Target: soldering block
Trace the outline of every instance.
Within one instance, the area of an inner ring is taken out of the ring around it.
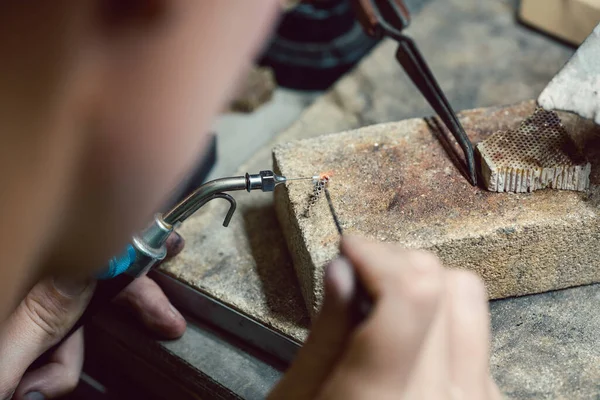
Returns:
[[[477,145],[477,152],[479,156],[484,187],[491,191],[523,193],[547,188],[582,191],[588,189],[591,166],[572,140],[555,112],[537,108],[533,115],[527,118],[515,129],[497,132]]]
[[[436,254],[447,267],[473,270],[483,278],[491,299],[525,295],[600,281],[600,168],[600,127],[572,115],[561,114],[561,118],[574,143],[591,163],[590,186],[587,191],[561,191],[549,189],[526,193],[498,193],[471,186],[459,169],[459,149],[449,134],[422,119],[414,119],[365,127],[359,129],[286,144],[274,149],[274,167],[277,172],[290,177],[330,171],[329,191],[334,208],[345,234],[359,235],[375,240],[397,243],[406,248],[429,250]],[[318,311],[323,297],[323,274],[325,266],[338,255],[339,236],[325,199],[316,202],[307,218],[305,211],[312,189],[310,181],[294,181],[276,190],[275,204],[307,306],[312,316]],[[535,102],[526,102],[514,106],[472,110],[461,113],[459,117],[474,145],[498,131],[514,129],[535,110]]]

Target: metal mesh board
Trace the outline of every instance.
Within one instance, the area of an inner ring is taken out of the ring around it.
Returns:
[[[561,123],[560,119],[555,112],[537,108],[533,114],[522,122],[517,129],[497,132],[479,144],[477,148],[481,163],[481,169],[484,185],[489,191],[522,193],[547,188],[583,191],[589,187],[590,166],[576,146]]]

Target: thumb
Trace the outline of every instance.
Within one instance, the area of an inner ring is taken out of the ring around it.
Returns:
[[[92,296],[95,284],[91,279],[55,278],[47,278],[35,285],[11,315],[5,322],[0,331],[0,398],[3,398],[15,388],[24,373],[33,361],[51,347],[60,341],[68,332],[82,314]]]

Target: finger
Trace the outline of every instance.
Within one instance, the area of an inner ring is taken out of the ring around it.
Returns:
[[[352,262],[374,301],[371,315],[357,330],[351,337],[347,350],[339,363],[331,380],[321,394],[325,398],[337,396],[341,398],[371,398],[373,388],[379,388],[396,394],[405,389],[421,350],[436,315],[444,289],[444,274],[440,264],[435,258],[427,254],[402,250],[396,246],[377,243],[371,243],[351,238],[345,238],[342,243],[342,251]]]
[[[411,349],[415,349],[421,344],[437,310],[438,302],[444,290],[444,271],[439,262],[432,254],[406,250],[394,245],[370,242],[350,237],[342,241],[342,251],[351,261],[374,302],[371,319],[375,320],[360,330],[366,336],[374,335],[378,337],[377,343],[383,347],[379,350],[386,360],[393,357],[403,360],[404,365],[416,355]],[[395,346],[400,335],[403,341],[402,352]],[[396,347],[391,353],[388,346]]]
[[[15,388],[21,377],[31,363],[52,346],[58,343],[80,317],[93,294],[94,282],[87,280],[59,279],[46,279],[35,285],[7,320],[0,332],[0,358],[2,365],[0,372],[0,394]]]
[[[450,319],[451,321],[449,293],[452,284],[449,279],[449,270],[444,270],[444,287],[435,316],[425,337],[417,359],[411,373],[410,380],[405,390],[406,398],[417,398],[421,399],[438,398],[463,399],[463,395],[452,384],[450,370]]]
[[[333,261],[327,268],[324,280],[325,292],[325,299],[321,310],[313,325],[311,332],[305,344],[299,351],[295,361],[269,397],[271,399],[311,399],[315,398],[343,351],[350,333],[352,320],[349,307],[351,303],[355,288],[353,267],[345,259],[341,258]]]
[[[185,245],[185,241],[181,235],[177,231],[173,231],[167,239],[165,244],[167,249],[167,254],[166,259],[170,259],[180,253],[183,249]]]
[[[38,369],[26,372],[22,378],[15,392],[14,397],[15,400],[25,400],[50,399],[62,396],[74,390],[78,383],[83,364],[84,354],[84,346],[83,331],[81,327],[59,347],[50,358],[50,362]]]
[[[342,254],[348,258],[351,263],[356,268],[357,273],[371,295],[376,299],[382,293],[400,293],[399,288],[410,290],[416,280],[426,284],[431,281],[419,279],[419,275],[427,276],[433,273],[439,275],[441,265],[435,256],[426,252],[408,250],[394,244],[373,242],[357,237],[348,236],[343,238],[340,247]],[[437,280],[433,282],[436,286],[436,290],[440,288],[441,281]]]
[[[159,286],[151,279],[145,276],[136,279],[123,290],[115,299],[118,304],[122,305],[131,311],[134,316],[147,328],[155,334],[163,338],[170,339],[174,339],[180,337],[184,332],[186,328],[186,321],[170,302]]]
[[[473,272],[454,270],[448,272],[449,277],[448,296],[449,300],[450,342],[450,364],[453,386],[461,392],[462,399],[478,399],[485,398],[489,390],[489,353],[490,333],[488,303],[487,295],[483,283]]]

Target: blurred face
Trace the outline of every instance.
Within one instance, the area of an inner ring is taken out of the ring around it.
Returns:
[[[0,212],[4,221],[0,236],[0,252],[0,278],[14,276],[9,270],[12,265],[35,275],[34,266],[42,263],[53,269],[96,268],[123,245],[134,231],[144,226],[192,165],[205,146],[211,121],[227,100],[237,80],[249,64],[269,30],[277,10],[277,0],[57,0],[50,2],[38,0],[32,2],[8,1],[0,3],[0,134],[0,173],[3,189],[0,199]]]

